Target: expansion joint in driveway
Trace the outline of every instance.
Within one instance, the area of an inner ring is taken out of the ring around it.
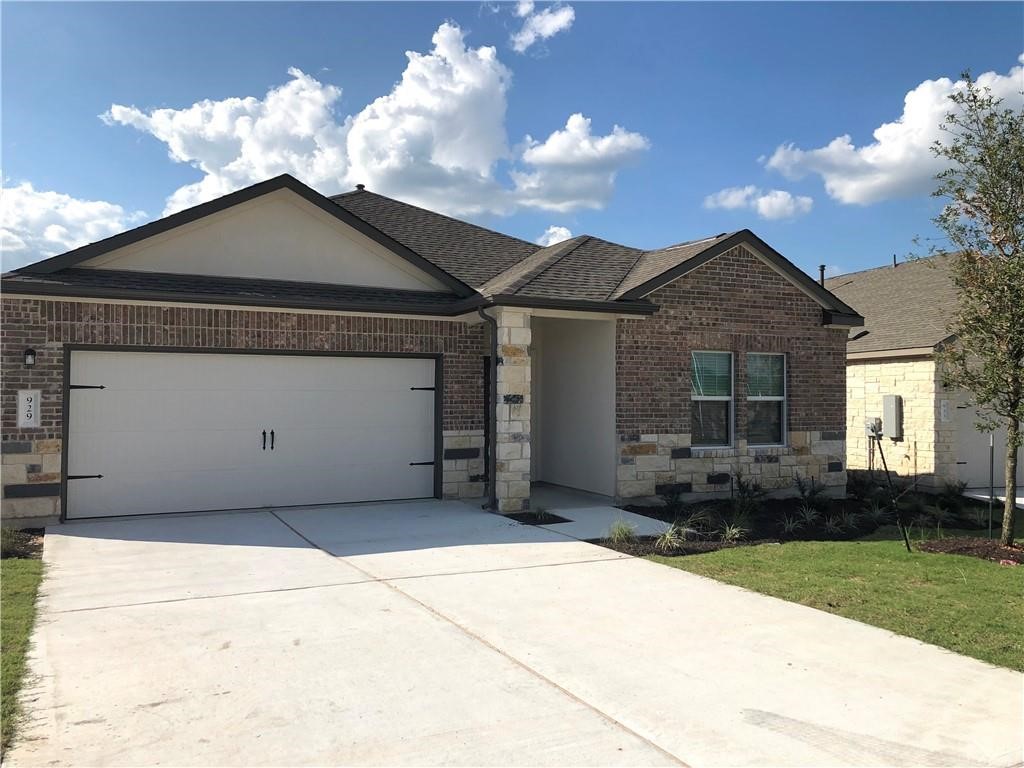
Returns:
[[[454,627],[463,634],[498,654],[537,679],[554,688],[573,701],[593,712],[606,721],[635,737],[659,752],[678,765],[689,768],[688,764],[674,754],[600,709],[514,656],[511,655],[452,618],[400,588],[395,582],[401,579],[379,578],[342,556],[336,555],[321,547],[271,510],[270,514],[299,537],[328,556],[341,561],[366,576],[368,581],[377,582],[417,605],[438,619]]]

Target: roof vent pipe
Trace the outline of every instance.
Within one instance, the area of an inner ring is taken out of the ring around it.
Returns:
[[[822,264],[823,265],[819,265],[819,282],[822,287],[826,286],[825,285],[825,277],[826,265]]]
[[[895,268],[898,266],[897,261],[897,256],[894,252],[893,257],[893,268]]]
[[[361,183],[359,183],[355,185],[355,189],[358,191],[364,191],[365,189],[365,185]]]

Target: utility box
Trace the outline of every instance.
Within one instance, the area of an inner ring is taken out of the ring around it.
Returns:
[[[903,437],[903,400],[901,395],[883,395],[883,411],[882,418],[883,436],[889,438],[894,441],[900,441]]]

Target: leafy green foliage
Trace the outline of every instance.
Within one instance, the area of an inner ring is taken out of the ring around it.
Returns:
[[[964,87],[954,90],[943,127],[945,138],[934,143],[932,152],[949,166],[935,177],[939,185],[933,194],[947,203],[933,222],[944,232],[955,253],[949,259],[950,276],[958,292],[958,306],[947,329],[956,341],[944,346],[939,355],[943,384],[964,391],[981,414],[977,426],[987,432],[1003,425],[1007,431],[1005,478],[1006,495],[1001,541],[1005,546],[1013,543],[1014,529],[1017,454],[1022,442],[1021,423],[1024,419],[1024,208],[1024,110],[1005,109],[989,89],[974,82],[969,73],[963,73]]]

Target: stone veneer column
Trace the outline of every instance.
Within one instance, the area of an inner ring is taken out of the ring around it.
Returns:
[[[531,363],[530,354],[531,332],[529,310],[500,307],[495,312],[498,330],[497,401],[495,406],[496,466],[495,489],[499,512],[514,512],[529,509],[530,487]]]

